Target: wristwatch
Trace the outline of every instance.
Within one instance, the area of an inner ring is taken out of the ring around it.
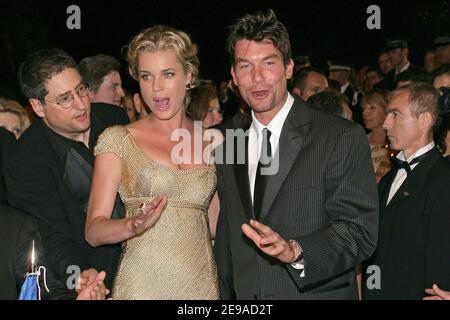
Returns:
[[[297,241],[293,239],[292,239],[288,241],[294,249],[295,251],[296,260],[294,262],[290,263],[293,268],[300,270],[300,269],[304,269],[303,255],[303,251],[301,247]]]

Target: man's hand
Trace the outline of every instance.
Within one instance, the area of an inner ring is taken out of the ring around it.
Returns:
[[[109,293],[109,291],[105,286],[103,281],[104,281],[106,274],[103,270],[102,272],[98,273],[97,277],[94,279],[93,283],[83,289],[79,292],[77,296],[77,300],[104,300],[105,298]]]
[[[425,292],[431,296],[425,297],[424,296],[423,300],[450,300],[450,292],[448,291],[441,290],[435,283],[431,289],[425,289]]]
[[[159,219],[167,203],[167,196],[159,196],[153,200],[150,204],[144,204],[141,208],[138,214],[130,219],[130,225],[132,233],[136,235],[142,233],[146,230],[154,225]]]
[[[77,282],[76,287],[76,291],[78,295],[83,289],[93,284],[99,274],[97,270],[91,268],[83,271],[80,275]]]
[[[278,259],[284,263],[293,263],[297,259],[295,250],[289,242],[282,238],[279,234],[275,232],[269,227],[254,220],[250,220],[250,224],[243,224],[241,228],[242,228],[243,233],[255,243],[259,249],[268,255]]]

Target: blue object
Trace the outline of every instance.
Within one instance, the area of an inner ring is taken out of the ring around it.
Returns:
[[[18,300],[38,300],[38,292],[39,288],[38,283],[38,274],[34,273],[30,274],[31,273],[27,273],[25,280],[21,288],[20,294]]]

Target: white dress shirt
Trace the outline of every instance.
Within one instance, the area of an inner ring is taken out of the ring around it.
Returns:
[[[345,94],[344,93],[350,85],[350,84],[348,81],[346,84],[340,87],[341,94]]]
[[[407,173],[405,169],[401,168],[397,172],[396,176],[392,183],[389,195],[387,202],[387,206],[408,176],[407,175]],[[429,144],[415,152],[415,153],[406,160],[409,163],[415,158],[424,154],[434,148],[435,144],[434,142],[429,143]],[[406,161],[405,160],[403,152],[402,150],[397,156],[398,159],[402,161]],[[412,165],[411,166],[411,170],[415,170],[413,169],[420,163],[416,163]]]
[[[260,155],[262,142],[262,131],[265,127],[271,132],[271,136],[269,140],[271,147],[273,157],[276,153],[282,129],[285,121],[294,101],[294,99],[289,92],[287,98],[282,108],[275,116],[267,126],[265,126],[256,119],[253,110],[252,113],[252,124],[249,129],[248,154],[248,169],[249,181],[251,192],[251,198],[253,204],[254,190],[254,186],[256,177],[256,173]]]
[[[408,60],[407,63],[403,66],[401,70],[397,72],[397,69],[395,75],[396,76],[401,73],[407,70],[410,66],[410,62]]]

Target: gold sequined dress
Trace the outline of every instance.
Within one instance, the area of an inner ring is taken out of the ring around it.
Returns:
[[[143,233],[124,242],[123,249],[112,291],[112,299],[219,299],[216,267],[213,256],[207,217],[207,209],[216,186],[216,178],[214,166],[181,170],[177,170],[155,162],[139,147],[127,128],[120,126],[114,126],[107,129],[99,138],[94,155],[109,152],[115,153],[121,160],[122,178],[119,188],[119,194],[125,206],[127,217],[138,214],[140,204],[151,202],[157,195],[166,194],[168,198],[166,207],[159,220],[154,226]]]

